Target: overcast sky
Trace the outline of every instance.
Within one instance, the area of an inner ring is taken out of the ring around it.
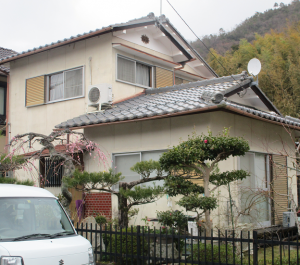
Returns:
[[[160,0],[50,0],[0,0],[1,20],[1,29],[0,46],[12,49],[18,52],[26,50],[82,33],[112,24],[119,23],[144,16],[153,11],[157,17],[160,13]],[[228,32],[244,20],[258,12],[262,12],[273,7],[276,0],[252,0],[248,1],[234,0],[168,0],[177,10],[199,37],[209,34],[217,33],[221,27]],[[194,36],[171,8],[166,0],[162,0],[162,11],[185,38],[189,40],[195,40]],[[280,2],[287,4],[292,0],[281,0]]]

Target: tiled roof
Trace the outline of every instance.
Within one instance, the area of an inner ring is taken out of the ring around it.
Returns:
[[[7,48],[0,47],[0,61],[3,57],[4,58],[17,54],[18,53],[10,49],[5,49]],[[9,68],[4,66],[0,65],[0,70],[5,72],[8,73],[9,73]]]
[[[17,57],[20,57],[28,53],[33,52],[38,52],[39,50],[43,50],[58,46],[59,45],[67,44],[67,43],[76,41],[78,39],[82,39],[98,35],[98,34],[110,31],[115,28],[119,28],[126,27],[133,25],[157,21],[159,18],[155,17],[154,13],[149,13],[147,16],[132,20],[128,21],[129,22],[115,24],[107,26],[108,27],[103,27],[100,29],[93,30],[67,38],[48,44],[24,51],[20,53],[8,54],[7,55],[2,57],[0,55],[0,63],[5,60]]]
[[[110,109],[104,111],[84,114],[74,118],[55,126],[58,129],[79,127],[97,124],[111,123],[121,121],[143,119],[147,119],[162,116],[169,116],[202,111],[217,108],[226,108],[240,112],[241,110],[245,114],[249,113],[258,117],[288,124],[300,127],[300,120],[295,118],[286,117],[284,118],[278,114],[271,112],[266,112],[232,102],[224,100],[224,95],[240,87],[249,87],[252,82],[252,78],[244,74],[227,77],[218,78],[202,81],[162,88],[146,90],[145,94],[124,101],[116,104]]]

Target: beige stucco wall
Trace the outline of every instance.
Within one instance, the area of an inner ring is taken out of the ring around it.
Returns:
[[[149,60],[141,59],[136,56],[119,51],[111,47],[113,42],[123,42],[134,47],[164,58],[167,56],[152,50],[126,41],[119,38],[113,37],[111,32],[103,35],[53,49],[20,59],[11,62],[10,87],[10,93],[9,104],[10,108],[9,119],[11,123],[11,130],[12,136],[30,131],[45,133],[50,133],[54,126],[69,119],[80,115],[86,113],[88,88],[90,84],[94,85],[104,83],[111,84],[115,101],[131,96],[144,90],[144,88],[116,81],[116,62],[117,54],[122,54],[131,58],[139,60],[149,64],[163,66]],[[29,107],[25,107],[25,85],[26,79],[41,75],[45,75],[81,66],[84,66],[84,81],[85,97],[37,106]],[[89,65],[89,58],[91,58],[91,69]],[[172,60],[170,56],[166,59]]]
[[[281,153],[283,140],[284,138],[285,147],[294,147],[283,127],[269,123],[234,114],[220,111],[207,113],[161,119],[93,127],[84,129],[87,137],[99,143],[101,148],[106,151],[110,159],[113,153],[117,153],[166,149],[178,144],[181,140],[185,140],[194,131],[198,134],[203,132],[207,133],[208,127],[212,130],[214,134],[221,131],[224,127],[230,127],[230,136],[241,136],[249,141],[250,149],[252,151],[267,153]],[[179,198],[171,198],[172,203],[172,207],[167,207],[167,195],[155,203],[140,206],[139,214],[131,220],[131,224],[144,224],[140,220],[146,216],[151,217],[156,217],[156,211],[171,209],[175,210],[180,208],[174,202]],[[228,198],[228,192],[226,187],[221,187],[214,191],[214,195],[219,199],[219,207],[213,212],[212,217],[215,226],[221,227],[227,225],[227,212],[226,205]],[[231,158],[219,163],[219,167],[220,171],[239,169],[239,163],[238,158]],[[85,165],[85,170],[92,172],[102,170],[94,161],[86,158]],[[238,196],[238,183],[231,183],[231,189],[233,195]],[[117,200],[113,197],[113,214],[117,214]],[[293,188],[293,192],[296,197],[296,184]],[[291,180],[295,185],[295,177]],[[291,175],[295,172],[288,172]],[[236,196],[234,199],[239,200]]]
[[[117,54],[121,54],[128,57],[139,60],[152,65],[164,66],[117,50],[112,47],[112,43],[121,42],[165,59],[172,60],[171,57],[161,53],[119,38],[113,37],[111,32],[103,35],[84,40],[19,59],[10,63],[9,121],[11,125],[11,139],[14,135],[30,132],[35,132],[45,134],[49,134],[57,124],[86,113],[88,101],[87,96],[89,86],[106,83],[112,86],[114,101],[129,97],[144,90],[144,88],[134,85],[127,84],[123,82],[116,81],[116,66]],[[26,79],[42,75],[48,75],[57,72],[82,66],[84,67],[84,97],[45,104],[37,106],[25,107],[25,85]],[[31,179],[35,180],[38,186],[38,173],[26,172],[22,169],[15,172],[15,176],[20,179]],[[34,149],[25,147],[25,152],[29,152],[37,150],[41,147],[35,143]],[[39,170],[39,162],[34,161],[34,167]],[[121,135],[116,138],[121,140]],[[59,190],[54,190],[55,195]],[[122,146],[118,142],[116,146]]]

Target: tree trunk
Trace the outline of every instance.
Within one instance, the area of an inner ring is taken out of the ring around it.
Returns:
[[[65,183],[63,181],[61,185],[61,190],[62,194],[65,198],[66,199],[62,202],[63,206],[71,218],[70,213],[71,215],[71,212],[69,206],[71,204],[72,200],[72,195],[69,191]],[[63,176],[66,177],[71,178],[75,170],[75,167],[72,160],[67,160],[64,164],[64,172]]]
[[[210,173],[207,169],[205,173],[203,176],[204,190],[204,194],[206,198],[210,197],[209,182],[209,177]],[[212,227],[212,225],[210,216],[210,212],[211,211],[207,210],[205,212],[205,222],[206,226],[205,227],[206,231],[206,235],[209,236],[210,236],[211,231]]]
[[[129,222],[128,217],[128,210],[127,199],[125,198],[120,194],[119,193],[118,200],[118,205],[119,203],[118,212],[119,226],[126,227],[127,227]],[[127,183],[123,182],[120,182],[119,184],[119,188],[123,188],[125,191],[127,188]]]

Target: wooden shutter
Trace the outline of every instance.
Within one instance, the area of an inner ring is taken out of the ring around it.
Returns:
[[[40,76],[32,78],[26,80],[26,106],[31,106],[43,104],[45,101],[45,76]]]
[[[162,68],[156,67],[156,88],[169,86],[173,86],[174,82],[173,76],[173,72]]]
[[[283,216],[283,212],[286,212],[288,207],[288,197],[283,195],[288,195],[288,188],[287,165],[287,158],[284,156],[276,155],[272,155],[272,161],[271,165],[272,171],[272,180],[271,185],[273,197],[272,208],[272,217],[273,224],[277,225],[282,224]]]

